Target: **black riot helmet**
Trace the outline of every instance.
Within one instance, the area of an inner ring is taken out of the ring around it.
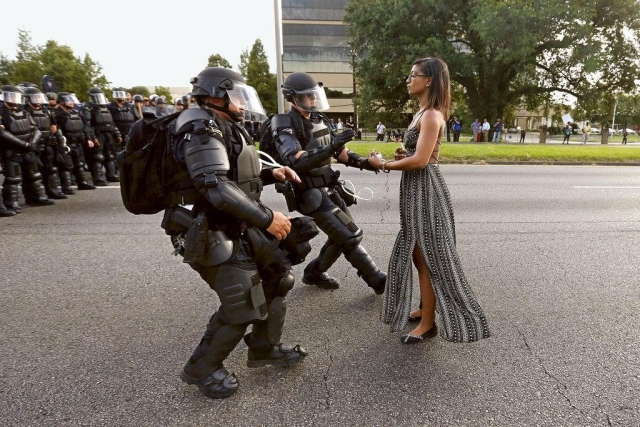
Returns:
[[[286,100],[302,110],[309,112],[318,112],[328,110],[329,106],[323,86],[323,82],[317,82],[310,74],[302,72],[295,72],[286,77],[282,88],[282,92]]]
[[[67,92],[59,92],[57,95],[57,104],[70,109],[80,104],[80,102],[75,94]]]
[[[17,86],[11,85],[5,85],[1,88],[2,90],[3,98],[8,107],[14,109],[19,105],[24,105],[24,94],[21,88]]]
[[[108,104],[107,98],[106,97],[100,88],[96,87],[92,87],[87,93],[89,95],[90,103],[100,105],[104,105]]]
[[[144,97],[141,95],[137,94],[133,96],[132,100],[134,103],[137,102],[144,102]]]
[[[205,105],[209,108],[223,112],[239,121],[243,120],[244,112],[229,112],[229,104],[233,104],[240,109],[254,111],[264,114],[265,113],[256,91],[250,86],[246,85],[244,78],[236,72],[227,68],[217,67],[209,67],[200,72],[197,76],[192,78],[190,82],[193,86],[191,96],[196,98],[199,105]],[[206,102],[207,97],[221,98],[225,100],[225,106],[221,107]]]
[[[118,101],[122,102],[126,100],[126,92],[124,89],[120,88],[114,88],[112,92],[112,96]]]
[[[48,100],[44,93],[43,93],[36,87],[26,87],[24,90],[26,101],[31,104],[36,105],[48,104]]]

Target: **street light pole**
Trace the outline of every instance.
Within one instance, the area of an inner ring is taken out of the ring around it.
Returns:
[[[283,83],[282,66],[282,25],[281,4],[281,0],[274,0],[274,13],[275,25],[276,47],[276,63],[277,85],[278,113],[280,114],[284,114],[284,98],[281,89]]]
[[[355,129],[359,129],[358,123],[358,119],[356,101],[357,91],[356,87],[355,68],[355,61],[357,54],[352,48],[350,51],[351,59],[352,77],[353,91],[352,106],[353,104],[354,113]]]
[[[614,96],[615,102],[613,116],[612,125],[611,129],[612,127],[613,132],[615,132],[615,119],[617,110],[618,100],[618,96],[616,93]]]

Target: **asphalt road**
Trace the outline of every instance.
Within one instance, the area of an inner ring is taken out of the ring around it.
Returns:
[[[468,280],[488,316],[493,337],[474,344],[453,344],[437,338],[425,344],[407,347],[378,320],[381,303],[342,258],[329,272],[343,283],[338,291],[325,291],[299,283],[290,294],[284,342],[301,343],[311,353],[302,365],[286,369],[270,367],[250,370],[245,366],[247,348],[241,343],[225,364],[240,378],[240,391],[229,400],[211,401],[177,378],[217,304],[217,298],[196,273],[171,254],[172,248],[159,226],[161,216],[131,216],[121,205],[118,188],[82,192],[52,207],[27,208],[17,217],[0,219],[0,426],[302,425],[427,426],[640,426],[640,208],[640,167],[495,166],[441,166],[453,199],[457,222],[458,248]],[[398,173],[380,174],[341,169],[357,188],[372,187],[375,198],[355,205],[352,212],[366,234],[363,243],[375,261],[385,270],[398,228]],[[284,209],[283,199],[269,188],[263,199],[276,208]],[[314,242],[314,256],[323,242],[318,238]],[[294,269],[299,278],[302,265]]]

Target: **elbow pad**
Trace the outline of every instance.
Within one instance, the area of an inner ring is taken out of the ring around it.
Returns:
[[[213,206],[217,209],[225,212],[250,225],[263,229],[268,227],[271,223],[273,219],[273,214],[271,210],[247,197],[245,193],[239,188],[235,182],[227,180],[225,176],[219,176],[214,173],[205,173],[204,188],[206,192],[206,197]]]

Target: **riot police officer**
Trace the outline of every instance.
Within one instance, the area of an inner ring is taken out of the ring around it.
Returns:
[[[12,147],[3,150],[2,157],[5,178],[2,189],[5,206],[15,212],[20,213],[18,185],[22,184],[23,191],[27,204],[34,205],[51,205],[55,203],[47,197],[42,182],[42,176],[39,171],[39,161],[36,151],[40,143],[41,133],[36,127],[33,119],[23,107],[24,103],[24,93],[18,86],[6,85],[2,87],[4,101],[0,109],[1,125],[8,133],[2,133],[4,140],[14,146],[22,145],[23,148],[29,148],[26,152],[13,149]],[[15,138],[27,144],[12,143]]]
[[[259,99],[247,99],[244,79],[237,72],[224,68],[206,68],[191,80],[194,95],[201,109],[185,109],[170,127],[174,157],[181,166],[174,175],[187,177],[173,187],[172,199],[178,203],[195,205],[191,212],[179,206],[166,210],[163,224],[168,233],[172,230],[175,217],[191,216],[184,246],[184,261],[189,263],[219,296],[221,306],[213,315],[199,344],[180,375],[184,382],[197,385],[201,392],[211,398],[225,398],[236,392],[238,385],[236,376],[227,371],[222,363],[242,338],[249,324],[253,325],[252,332],[243,337],[249,349],[247,365],[252,368],[268,365],[288,366],[302,361],[307,352],[299,346],[287,346],[280,342],[286,311],[285,297],[294,284],[291,268],[291,252],[283,251],[282,246],[288,239],[293,222],[280,212],[274,212],[260,202],[261,186],[280,180],[299,180],[291,168],[261,169],[255,145],[242,126],[243,108],[262,109]]]
[[[86,122],[90,124],[96,136],[93,147],[85,147],[88,151],[86,159],[89,166],[94,184],[100,186],[107,186],[109,182],[118,182],[117,172],[115,160],[116,150],[116,144],[122,143],[121,133],[115,125],[113,117],[110,111],[107,107],[108,101],[101,89],[94,87],[87,92],[89,98],[89,102],[85,104],[81,112]],[[103,164],[106,170],[106,177],[103,169]]]
[[[17,138],[3,128],[5,127],[0,124],[0,174],[5,175],[2,167],[3,161],[4,151],[12,149],[16,151],[25,152],[29,150],[29,145],[28,143]],[[9,217],[14,216],[18,213],[11,209],[7,209],[4,202],[2,194],[5,191],[0,191],[0,217]],[[2,91],[0,91],[0,103],[4,103],[4,97]],[[0,123],[2,120],[1,115],[0,117]]]
[[[120,142],[116,141],[116,151],[119,152],[122,148],[121,144],[122,138],[128,134],[130,128],[136,120],[134,113],[134,110],[130,103],[126,102],[126,92],[121,89],[115,89],[112,94],[114,99],[109,103],[108,108],[113,118],[115,125],[119,131],[121,136]]]
[[[62,170],[60,176],[62,189],[65,194],[75,194],[71,188],[71,172],[73,172],[79,190],[91,190],[97,188],[93,185],[88,183],[84,174],[85,158],[83,146],[93,148],[95,136],[75,107],[80,104],[75,94],[64,92],[59,92],[57,100],[56,119],[57,128],[65,135],[67,145],[70,151],[64,155],[64,162],[59,162],[59,166]]]
[[[142,95],[137,94],[132,97],[134,105],[132,110],[134,117],[135,121],[142,119],[143,117],[144,99]],[[128,133],[127,131],[127,134],[122,134],[125,138]]]
[[[53,112],[47,108],[48,102],[47,97],[36,87],[27,87],[24,91],[26,99],[26,109],[30,114],[35,122],[36,126],[42,134],[39,153],[42,166],[43,181],[47,196],[52,199],[65,199],[68,197],[62,192],[59,174],[58,162],[59,158],[58,151],[66,149],[66,141],[60,132],[58,132]]]
[[[318,227],[326,233],[328,237],[317,258],[310,262],[305,269],[302,281],[307,284],[330,289],[339,288],[339,282],[326,273],[342,253],[358,273],[377,295],[383,293],[387,274],[380,271],[360,243],[363,237],[363,231],[355,223],[347,207],[357,201],[343,187],[338,180],[339,173],[331,168],[331,157],[349,166],[377,172],[366,159],[344,147],[345,143],[353,138],[354,132],[350,128],[336,135],[330,131],[328,118],[319,112],[330,108],[322,85],[307,73],[295,72],[287,77],[281,89],[291,107],[288,113],[273,116],[266,132],[270,132],[278,162],[295,170],[303,181],[295,186],[296,209],[301,213],[313,217]]]
[[[167,103],[165,97],[161,96],[155,97],[156,109],[155,113],[157,117],[162,117],[167,115],[168,114],[167,107]]]

